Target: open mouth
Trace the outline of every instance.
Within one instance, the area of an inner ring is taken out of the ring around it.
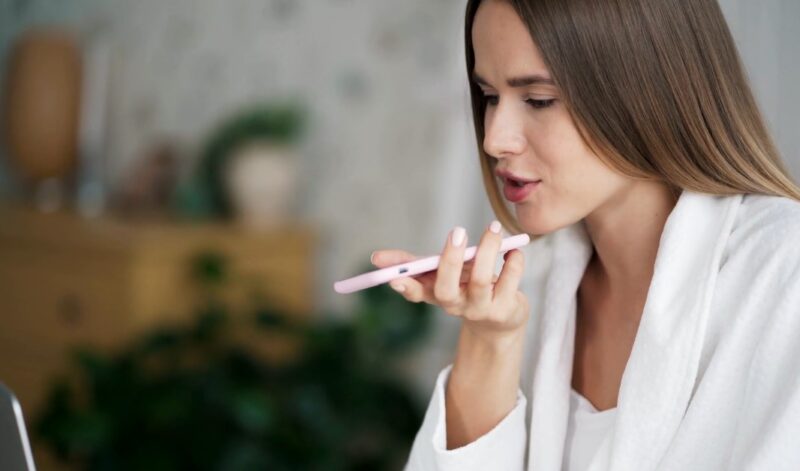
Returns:
[[[541,180],[530,182],[521,181],[508,178],[504,178],[505,183],[503,191],[504,196],[510,201],[514,203],[520,203],[528,197],[533,192],[537,189],[541,182]]]
[[[505,180],[507,184],[508,184],[517,188],[520,188],[530,183],[536,183],[539,181],[533,182],[525,182],[507,178]]]

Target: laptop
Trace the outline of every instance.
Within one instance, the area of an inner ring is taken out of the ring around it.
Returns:
[[[35,471],[33,458],[20,405],[13,393],[0,382],[0,470],[7,471]]]

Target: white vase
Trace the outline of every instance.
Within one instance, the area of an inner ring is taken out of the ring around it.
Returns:
[[[278,226],[293,218],[291,212],[296,195],[297,177],[297,157],[291,148],[266,141],[252,141],[234,150],[224,168],[224,179],[227,193],[235,219],[248,227],[261,229]]]

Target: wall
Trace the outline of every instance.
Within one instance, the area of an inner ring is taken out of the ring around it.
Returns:
[[[793,0],[765,0],[756,2],[749,0],[719,0],[743,60],[763,114],[782,154],[796,180],[800,179],[800,91],[796,86],[800,81],[800,64],[796,59],[796,48],[800,41],[800,2]]]
[[[107,38],[114,50],[110,124],[109,179],[116,182],[151,141],[166,134],[186,146],[188,168],[204,135],[227,113],[253,101],[278,95],[300,95],[309,102],[315,119],[301,158],[305,182],[301,198],[302,213],[319,227],[322,238],[315,300],[320,306],[345,312],[353,299],[333,293],[332,281],[354,274],[366,261],[371,249],[397,247],[420,253],[439,252],[447,232],[455,224],[465,225],[474,240],[492,217],[480,183],[467,101],[462,40],[463,0],[225,0],[0,0],[0,53],[4,59],[11,39],[29,25],[54,22],[70,25],[86,36]],[[767,120],[795,175],[800,177],[800,133],[795,132],[800,116],[800,67],[790,49],[799,42],[800,3],[793,0],[721,0],[721,4],[734,32]],[[439,332],[415,362],[422,392],[432,385],[435,372],[450,359],[458,323],[445,315],[438,316]],[[0,164],[0,194],[16,191],[7,169]]]

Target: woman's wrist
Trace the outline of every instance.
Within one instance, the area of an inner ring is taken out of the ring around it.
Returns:
[[[508,335],[499,340],[488,340],[480,335],[476,335],[464,326],[460,334],[457,352],[450,378],[452,387],[475,389],[492,388],[499,391],[506,391],[506,397],[516,397],[516,390],[519,383],[520,371],[524,342],[524,335]]]
[[[486,433],[499,423],[515,406],[519,387],[520,367],[523,350],[524,338],[522,334],[504,336],[501,342],[478,335],[465,326],[462,326],[456,358],[448,380],[446,391],[448,434],[448,449],[452,449],[469,443]]]
[[[509,351],[513,352],[521,347],[524,342],[526,324],[512,331],[494,331],[483,329],[474,325],[468,321],[464,321],[460,333],[458,347],[470,350],[474,350],[489,357],[503,357],[507,356]]]

